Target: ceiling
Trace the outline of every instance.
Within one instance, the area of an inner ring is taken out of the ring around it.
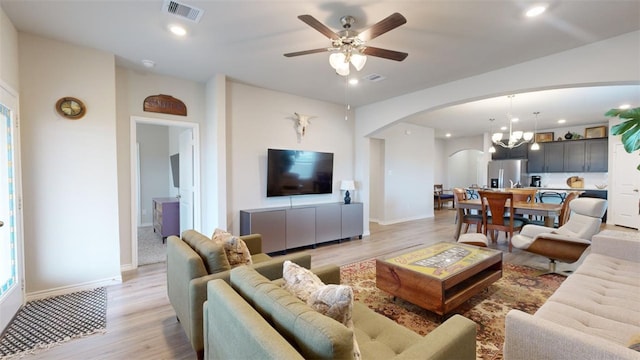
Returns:
[[[178,0],[204,11],[199,23],[164,13],[162,0],[79,1],[37,0],[0,0],[0,4],[18,30],[113,53],[119,66],[203,82],[218,74],[224,74],[233,81],[335,103],[360,106],[520,63],[640,29],[640,0],[595,1],[581,0],[566,1],[548,0],[548,11],[538,18],[525,18],[522,13],[529,2],[509,0],[393,1],[220,1]],[[357,19],[353,29],[359,32],[395,12],[399,12],[406,17],[407,23],[370,41],[368,45],[410,53],[402,63],[370,56],[362,72],[351,71],[359,80],[376,73],[385,79],[375,82],[364,80],[347,90],[345,78],[334,73],[328,63],[328,52],[290,58],[284,57],[285,53],[331,46],[330,40],[298,19],[298,15],[309,14],[335,31],[341,30],[340,17],[350,14]],[[640,83],[632,86],[571,89],[515,95],[512,109],[524,119],[534,111],[540,111],[539,128],[557,127],[556,119],[567,118],[567,125],[604,122],[603,111],[625,102],[640,107]],[[505,96],[446,108],[414,116],[406,121],[435,128],[438,137],[449,131],[455,136],[475,135],[489,129],[489,117],[505,121],[510,104]],[[181,23],[188,31],[183,39],[168,32],[168,24]],[[156,66],[148,70],[140,62],[145,59],[153,60]]]

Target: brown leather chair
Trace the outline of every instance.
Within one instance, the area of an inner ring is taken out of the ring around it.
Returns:
[[[468,195],[465,189],[461,188],[453,188],[453,194],[455,198],[454,202],[454,206],[458,209],[457,221],[461,221],[465,226],[464,233],[468,232],[469,228],[472,224],[476,226],[476,232],[481,234],[482,228],[482,223],[483,219],[481,214],[475,214],[469,209],[462,209],[457,206],[457,202],[463,200],[468,200]],[[459,239],[459,233],[457,240]]]
[[[444,202],[451,202],[453,205],[454,199],[454,195],[452,194],[448,194],[444,193],[443,185],[441,184],[435,184],[434,187],[434,206],[435,204],[437,209],[442,209],[442,206]]]
[[[513,236],[513,231],[519,231],[526,223],[522,220],[514,217],[515,212],[513,206],[514,202],[513,198],[514,194],[510,192],[488,191],[479,191],[479,195],[482,203],[483,227],[485,236],[490,229],[492,242],[496,243],[496,231],[504,231],[507,233],[509,252],[512,252],[512,244],[511,240]],[[487,215],[490,211],[491,216]]]
[[[566,194],[561,211],[558,217],[558,223],[555,227],[557,228],[562,226],[568,221],[571,211],[569,205],[571,201],[579,196],[581,192],[574,191]],[[541,226],[545,226],[544,221],[531,220],[529,223]]]

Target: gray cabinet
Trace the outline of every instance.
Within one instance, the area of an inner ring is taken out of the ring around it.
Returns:
[[[314,245],[319,243],[349,238],[357,236],[362,238],[363,228],[363,203],[353,203],[346,205],[342,203],[329,203],[296,207],[278,208],[270,208],[247,210],[240,210],[240,235],[245,235],[253,233],[258,233],[262,235],[262,246],[265,253],[281,252],[290,249]]]
[[[333,203],[316,207],[316,243],[321,243],[342,238],[341,225],[342,221],[341,212],[341,203]]]
[[[363,203],[352,203],[350,204],[342,204],[341,219],[341,238],[351,238],[357,236],[362,239],[363,229]]]
[[[267,253],[279,251],[286,249],[286,211],[283,209],[276,209],[268,211],[240,211],[240,235],[246,235],[254,233],[258,233],[262,235],[262,252]]]
[[[306,208],[293,208],[285,210],[286,214],[286,232],[285,236],[287,249],[296,248],[311,245],[315,245],[316,239],[316,209],[313,207],[308,207]]]
[[[505,148],[501,146],[495,146],[496,152],[492,154],[492,160],[518,159],[527,159],[527,156],[529,144],[523,144],[518,147],[510,149],[509,148]]]
[[[608,138],[603,139],[598,139],[590,140],[586,142],[585,153],[585,172],[608,172]]]
[[[600,139],[573,140],[543,143],[539,143],[540,147],[539,151],[529,151],[527,164],[529,173],[577,172],[604,172],[608,171],[608,138]]]
[[[585,142],[581,141],[567,141],[564,145],[564,172],[585,172]]]

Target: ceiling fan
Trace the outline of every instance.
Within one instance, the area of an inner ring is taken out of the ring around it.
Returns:
[[[339,75],[345,76],[349,75],[349,66],[350,62],[359,72],[364,66],[367,55],[398,61],[403,61],[408,55],[408,53],[379,48],[366,45],[366,42],[375,38],[406,23],[406,18],[399,13],[394,13],[368,28],[359,32],[350,29],[355,22],[355,18],[349,15],[343,16],[340,20],[344,29],[336,33],[326,26],[310,15],[302,15],[298,16],[299,19],[318,31],[331,40],[331,47],[314,49],[283,54],[287,57],[292,57],[323,52],[332,52],[329,60],[331,65]]]

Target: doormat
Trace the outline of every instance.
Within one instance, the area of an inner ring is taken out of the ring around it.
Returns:
[[[107,288],[102,287],[92,290],[82,291],[28,302],[17,314],[0,338],[0,359],[9,359],[16,358],[58,345],[67,341],[97,333],[104,333],[106,329]]]

